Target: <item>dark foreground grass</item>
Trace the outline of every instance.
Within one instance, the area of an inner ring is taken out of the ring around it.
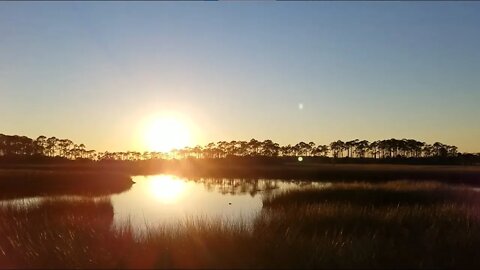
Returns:
[[[252,268],[338,268],[392,267],[429,268],[435,267],[480,268],[480,208],[476,191],[432,183],[390,182],[381,184],[351,183],[338,183],[326,189],[295,190],[265,198],[263,210],[253,223],[235,223],[219,220],[187,219],[174,226],[149,228],[145,234],[135,238],[132,227],[127,222],[120,228],[112,228],[113,210],[108,200],[47,200],[33,207],[17,207],[6,205],[0,206],[0,267],[17,268]]]

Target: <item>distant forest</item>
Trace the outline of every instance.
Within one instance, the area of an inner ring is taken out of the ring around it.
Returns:
[[[479,160],[480,154],[458,153],[456,146],[448,145],[438,142],[430,144],[412,139],[388,139],[371,142],[357,139],[345,142],[340,140],[332,142],[328,145],[317,145],[313,142],[300,142],[294,145],[288,145],[282,146],[270,140],[259,141],[254,139],[247,141],[220,141],[202,146],[188,147],[181,149],[175,149],[167,153],[159,152],[138,152],[134,151],[120,152],[98,152],[94,150],[88,150],[84,144],[77,144],[68,139],[60,139],[53,137],[38,136],[35,140],[25,136],[0,134],[0,156],[3,160],[14,159],[20,156],[29,156],[33,159],[46,157],[58,159],[102,161],[107,160],[123,160],[138,161],[136,160],[201,158],[216,159],[234,156],[250,157],[320,157],[334,159],[416,159],[441,158],[454,159],[459,157]]]

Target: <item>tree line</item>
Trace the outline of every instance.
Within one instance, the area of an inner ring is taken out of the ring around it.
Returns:
[[[313,142],[300,142],[294,145],[286,145],[282,146],[270,140],[259,141],[255,139],[248,141],[225,141],[213,142],[203,146],[187,147],[180,149],[175,149],[167,153],[161,152],[139,152],[135,151],[117,152],[87,150],[84,144],[77,144],[70,140],[53,137],[40,136],[34,139],[24,136],[0,134],[0,156],[8,157],[17,155],[57,157],[73,160],[81,159],[98,161],[105,160],[135,160],[201,158],[224,158],[230,156],[256,156],[279,157],[295,157],[299,156],[306,157],[359,158],[383,159],[388,158],[418,158],[441,157],[456,157],[458,153],[458,147],[437,142],[430,144],[412,139],[393,139],[379,140],[371,142],[357,139],[348,141],[337,140],[327,145],[317,144]]]

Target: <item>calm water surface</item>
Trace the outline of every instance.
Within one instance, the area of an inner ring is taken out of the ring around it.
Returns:
[[[204,178],[194,179],[183,178],[171,175],[156,175],[152,176],[138,176],[131,178],[135,183],[130,190],[120,194],[111,196],[111,200],[115,213],[114,220],[115,224],[120,224],[128,220],[139,228],[159,224],[169,224],[189,218],[204,218],[213,219],[220,218],[234,221],[239,220],[248,221],[254,218],[260,211],[262,207],[262,198],[287,189],[307,187],[324,187],[330,185],[326,183],[259,179],[261,180]]]
[[[220,218],[225,220],[249,222],[262,210],[262,198],[285,190],[298,188],[315,187],[321,188],[328,187],[331,183],[294,181],[263,179],[254,180],[225,178],[202,178],[192,179],[162,174],[164,175],[138,176],[131,177],[135,183],[129,190],[122,193],[104,197],[95,197],[94,200],[108,198],[113,206],[114,216],[113,225],[121,225],[128,221],[135,227],[141,230],[151,226],[167,225],[190,218],[198,218],[215,219]],[[4,201],[2,203],[29,205],[37,203],[46,198],[60,198],[58,197],[42,197],[27,198]],[[59,196],[63,198],[77,199],[82,198],[77,196]]]

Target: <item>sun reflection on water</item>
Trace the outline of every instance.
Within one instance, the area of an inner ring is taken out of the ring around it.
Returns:
[[[180,200],[185,194],[187,187],[186,182],[169,175],[161,175],[157,176],[150,177],[149,185],[148,189],[149,189],[155,198],[162,202],[166,204],[171,204],[176,202]]]

